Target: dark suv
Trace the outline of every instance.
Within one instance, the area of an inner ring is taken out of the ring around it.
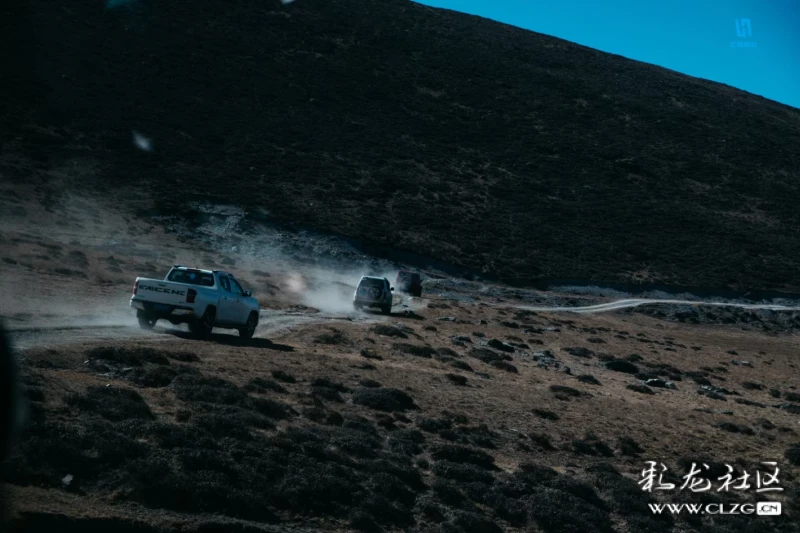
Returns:
[[[398,273],[395,284],[399,292],[407,293],[413,296],[420,297],[422,293],[421,280],[420,274],[414,272],[401,270]]]

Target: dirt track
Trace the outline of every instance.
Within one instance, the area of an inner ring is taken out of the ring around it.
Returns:
[[[624,299],[595,305],[587,306],[562,307],[530,306],[512,306],[520,309],[538,312],[562,312],[587,313],[596,313],[612,311],[621,309],[637,307],[645,305],[662,304],[705,306],[732,307],[751,310],[796,311],[800,311],[800,307],[766,304],[752,304],[709,302],[693,300],[647,299]]]
[[[89,341],[104,340],[116,341],[133,340],[148,342],[175,342],[188,337],[187,329],[183,327],[167,327],[163,322],[150,332],[142,330],[137,326],[131,314],[131,324],[101,325],[68,325],[46,326],[36,324],[8,328],[14,343],[20,349],[63,345]],[[498,307],[549,313],[561,313],[594,314],[654,304],[731,307],[751,310],[800,311],[800,307],[764,304],[748,304],[659,299],[625,299],[588,306],[532,306],[509,304],[493,304]],[[289,331],[301,325],[347,323],[371,323],[385,321],[388,317],[374,313],[333,314],[290,312],[262,308],[260,322],[254,338],[261,339]],[[424,308],[428,299],[406,299],[406,306],[412,310]],[[217,328],[217,334],[237,335],[233,331],[221,330]],[[399,313],[399,305],[395,305],[394,313]]]
[[[20,350],[37,347],[53,347],[98,340],[151,342],[155,343],[177,342],[190,337],[187,328],[166,325],[162,320],[152,331],[143,330],[135,324],[135,317],[131,314],[131,325],[89,325],[55,326],[51,327],[34,325],[8,329],[13,343]],[[381,315],[340,316],[320,314],[311,314],[291,313],[262,309],[260,322],[253,339],[267,339],[271,336],[282,333],[302,325],[333,323],[368,323],[382,320]],[[235,331],[215,328],[215,336],[228,335],[233,337],[237,335]]]

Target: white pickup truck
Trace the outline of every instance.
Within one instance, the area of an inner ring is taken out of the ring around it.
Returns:
[[[160,318],[175,324],[186,323],[192,332],[202,337],[208,336],[213,327],[237,329],[241,337],[247,339],[252,337],[258,324],[259,316],[259,308],[258,301],[236,281],[232,274],[221,271],[196,269],[176,264],[163,280],[136,277],[130,306],[137,310],[137,316],[140,326],[145,329],[152,329]]]

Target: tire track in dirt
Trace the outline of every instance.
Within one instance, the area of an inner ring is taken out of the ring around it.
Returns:
[[[103,340],[134,340],[146,342],[184,342],[189,335],[188,330],[184,327],[157,324],[153,330],[144,330],[135,325],[135,318],[131,315],[131,324],[105,325],[83,324],[48,326],[33,325],[7,328],[11,341],[16,349],[23,350],[31,348],[44,348]],[[300,313],[291,313],[261,308],[260,322],[253,339],[262,339],[286,333],[300,326],[336,322],[376,322],[385,318],[381,316],[362,313],[356,316],[328,315],[316,315]],[[239,336],[235,331],[216,327],[214,335],[228,335],[235,339]],[[242,341],[243,346],[247,345],[247,341]]]

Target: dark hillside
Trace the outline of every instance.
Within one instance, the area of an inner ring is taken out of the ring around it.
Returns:
[[[266,208],[274,217],[437,257],[519,282],[543,276],[781,290],[799,290],[800,246],[800,111],[731,88],[482,19],[399,0],[301,0],[283,7],[277,0],[136,1],[109,11],[101,1],[9,0],[3,12],[3,67],[0,106],[0,175],[4,182],[37,180],[42,195],[57,196],[64,188],[93,189],[181,213],[196,199]],[[153,139],[153,152],[137,151],[132,141],[133,130]]]

